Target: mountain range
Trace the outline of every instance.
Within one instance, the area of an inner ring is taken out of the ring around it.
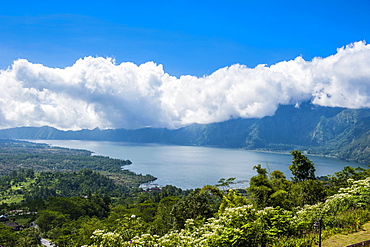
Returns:
[[[274,115],[261,118],[246,119],[238,118],[219,123],[203,124],[194,124],[181,128],[173,130],[162,128],[147,128],[131,130],[123,129],[113,129],[101,130],[97,128],[92,130],[64,131],[51,127],[20,127],[0,130],[0,138],[13,139],[44,139],[77,140],[112,141],[123,142],[152,143],[209,146],[227,148],[241,148],[251,150],[282,152],[287,152],[297,149],[307,153],[329,156],[361,163],[370,163],[370,109],[350,109],[335,107],[324,107],[308,103],[303,103],[298,107],[291,105],[280,105]]]

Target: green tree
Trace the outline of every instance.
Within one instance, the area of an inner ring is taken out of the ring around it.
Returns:
[[[228,188],[231,185],[229,184],[233,184],[235,179],[237,178],[233,177],[230,177],[232,178],[224,179],[226,178],[221,178],[216,185],[218,187],[223,187],[224,190]]]
[[[153,230],[155,234],[162,235],[166,234],[169,230],[173,228],[174,223],[175,219],[173,217],[170,213],[172,209],[177,203],[180,199],[179,197],[172,196],[170,197],[166,197],[162,199],[161,200],[158,205],[157,210],[153,224]]]
[[[291,183],[286,177],[283,172],[282,172],[278,170],[274,170],[270,175],[271,184],[275,191],[280,190],[284,190],[288,191],[291,185]]]
[[[61,213],[61,212],[49,210],[44,210],[39,212],[38,213],[38,217],[36,221],[36,222],[40,228],[43,232],[47,232],[52,229],[58,227],[62,226],[65,223],[69,221],[69,215]]]
[[[293,184],[290,193],[291,201],[295,203],[294,204],[295,206],[312,205],[318,202],[323,201],[326,197],[327,196],[325,187],[324,187],[323,183],[318,180],[304,180],[306,181],[297,182]]]
[[[277,170],[274,170],[270,175],[270,179],[272,187],[274,192],[273,193],[270,197],[272,205],[272,206],[276,207],[279,206],[282,208],[286,209],[290,209],[292,205],[292,202],[289,197],[289,192],[291,188],[292,182],[287,179],[285,175],[281,171]]]
[[[222,214],[225,210],[226,208],[230,208],[242,206],[248,204],[249,202],[246,197],[243,196],[238,192],[236,190],[230,189],[227,191],[221,191],[218,187],[214,186],[207,185],[202,188],[200,192],[204,193],[208,192],[209,194],[214,196],[221,201],[220,204],[219,209],[217,214]]]
[[[91,217],[93,218],[88,218],[86,221],[82,222],[80,227],[77,231],[77,234],[74,234],[76,243],[75,246],[81,246],[85,245],[90,244],[92,243],[92,239],[90,238],[94,231],[98,229],[103,229],[104,225],[101,220],[100,220],[95,217]]]
[[[181,229],[184,227],[186,219],[206,219],[212,217],[217,212],[217,208],[214,203],[212,198],[209,194],[201,193],[197,190],[192,192],[187,196],[179,200],[174,206],[171,211],[171,215],[174,219],[174,227],[177,229]]]
[[[48,210],[60,212],[67,215],[72,219],[76,219],[81,216],[85,216],[86,212],[83,208],[83,202],[88,200],[78,197],[71,198],[63,197],[50,197],[49,199],[48,197],[47,208]]]
[[[369,176],[369,170],[359,167],[355,168],[350,166],[345,166],[342,171],[337,172],[336,171],[334,175],[328,176],[329,178],[329,185],[330,185],[329,189],[330,189],[332,193],[336,193],[340,188],[342,188],[350,186],[350,184],[347,179],[352,179],[356,181],[359,180],[364,179]]]
[[[315,164],[310,161],[305,155],[301,154],[301,152],[297,150],[295,150],[290,153],[294,156],[293,157],[292,163],[289,167],[289,168],[294,176],[293,180],[295,181],[314,180],[316,179],[315,174],[315,170],[316,170],[314,166]]]
[[[0,223],[0,246],[8,247],[12,247],[15,246],[15,245],[17,238],[15,233],[12,228]]]
[[[248,192],[250,192],[252,200],[255,202],[256,206],[262,208],[270,205],[270,197],[273,193],[274,192],[270,181],[267,175],[267,170],[263,168],[262,168],[260,164],[257,164],[259,165],[253,167],[253,169],[257,170],[258,175],[252,177],[250,181],[250,185],[248,189]]]
[[[149,225],[142,218],[135,215],[126,215],[117,220],[116,219],[114,227],[108,230],[113,231],[120,236],[120,238],[124,241],[129,241],[138,235],[148,233],[149,229],[148,231]],[[121,246],[117,244],[115,245],[111,245],[114,246]],[[105,246],[111,246],[109,245],[102,245]]]
[[[235,190],[230,189],[226,195],[224,195],[220,206],[219,209],[218,214],[222,214],[225,210],[227,208],[232,208],[239,207],[245,205],[246,205],[250,202],[247,199]]]
[[[146,202],[135,204],[135,206],[132,211],[135,215],[141,217],[142,220],[146,222],[151,222],[155,219],[153,219],[156,213],[157,207],[156,209],[156,204],[150,201],[146,201]]]
[[[23,231],[18,232],[17,239],[17,247],[36,247],[41,245],[41,241],[40,231],[37,229],[33,227],[28,228],[21,230]]]

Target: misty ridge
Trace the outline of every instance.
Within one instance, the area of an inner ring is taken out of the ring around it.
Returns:
[[[239,118],[217,123],[205,124],[193,124],[177,129],[158,128],[126,129],[108,129],[102,130],[98,128],[91,130],[85,129],[75,131],[71,130],[65,131],[46,126],[40,127],[21,127],[0,130],[0,138],[10,139],[69,140],[84,140],[141,143],[152,143],[230,148],[238,148],[250,150],[281,152],[287,153],[293,150],[301,150],[309,154],[323,155],[366,164],[370,162],[370,109],[352,109],[337,107],[326,107],[315,105],[310,102],[304,102],[299,107],[292,105],[280,105],[274,115],[261,118],[253,118],[247,119]]]
[[[258,119],[274,115],[280,105],[293,105],[299,109],[304,102],[310,102],[315,106],[357,109],[369,107],[370,77],[370,45],[360,41],[338,49],[336,54],[325,58],[317,57],[310,61],[306,61],[300,56],[293,60],[280,62],[270,66],[261,64],[252,69],[238,63],[201,77],[186,75],[177,78],[166,73],[163,66],[150,62],[138,65],[129,62],[118,64],[112,58],[94,57],[86,57],[75,62],[72,66],[64,68],[50,68],[40,64],[34,64],[24,59],[17,60],[6,70],[0,70],[0,129],[27,126],[50,126],[61,130],[102,129],[139,129],[147,127],[158,128],[177,129],[195,124],[205,124],[220,123],[234,119]]]

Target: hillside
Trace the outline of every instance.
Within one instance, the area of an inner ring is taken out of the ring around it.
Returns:
[[[50,127],[24,127],[0,130],[0,138],[27,139],[48,139],[114,141],[150,143],[162,143],[184,145],[193,145],[252,149],[250,150],[287,151],[298,149],[311,153],[334,156],[340,158],[365,163],[370,162],[370,109],[350,109],[331,107],[323,107],[306,103],[297,108],[291,105],[280,105],[274,116],[269,116],[259,119],[232,119],[226,122],[207,124],[193,124],[179,129],[171,130],[163,128],[148,128],[131,130],[123,129],[114,129],[102,130],[98,129],[73,131],[63,131]]]
[[[257,174],[251,178],[249,187],[245,189],[231,189],[228,183],[234,179],[220,179],[217,185],[207,185],[200,189],[184,191],[171,185],[146,190],[136,187],[123,186],[105,175],[106,171],[117,170],[116,175],[129,175],[125,172],[118,174],[117,167],[131,162],[99,156],[92,156],[89,151],[50,147],[49,145],[17,141],[1,140],[0,145],[0,162],[3,168],[16,168],[9,172],[0,175],[1,200],[0,211],[0,242],[2,246],[39,246],[41,236],[49,239],[57,246],[152,246],[156,244],[162,246],[266,246],[273,247],[288,246],[292,247],[313,246],[317,241],[318,233],[314,226],[319,219],[323,226],[322,235],[324,240],[337,233],[352,234],[368,226],[363,224],[370,220],[369,202],[370,184],[370,169],[347,167],[323,180],[319,180],[307,173],[313,165],[310,160],[298,151],[293,151],[292,171],[294,176],[291,181],[280,171],[269,172],[259,164],[254,168]],[[300,172],[293,168],[299,164],[307,168]],[[358,240],[348,239],[348,244],[360,241]],[[100,171],[92,171],[91,167]],[[342,236],[339,240],[344,244]],[[36,223],[38,227],[32,227]]]

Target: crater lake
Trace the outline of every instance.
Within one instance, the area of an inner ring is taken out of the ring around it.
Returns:
[[[55,146],[78,149],[84,149],[92,151],[96,155],[101,155],[121,159],[128,159],[133,163],[122,168],[138,173],[145,174],[150,174],[158,178],[153,184],[161,186],[172,185],[184,189],[191,189],[200,188],[206,185],[215,185],[222,178],[226,178],[235,177],[237,183],[232,187],[239,187],[243,188],[248,187],[250,178],[258,173],[252,168],[260,163],[269,172],[276,170],[283,171],[287,178],[293,176],[288,168],[292,161],[292,157],[290,154],[270,153],[233,149],[195,146],[185,146],[154,144],[91,141],[69,140],[27,140],[39,143],[45,143]],[[307,155],[310,160],[315,163],[316,172],[316,176],[332,175],[346,166],[369,168],[362,164],[326,157]]]

